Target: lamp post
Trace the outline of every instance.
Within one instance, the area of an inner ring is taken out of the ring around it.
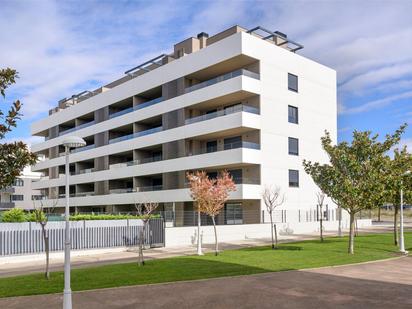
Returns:
[[[400,232],[399,237],[400,251],[401,253],[406,254],[409,252],[405,250],[404,237],[404,228],[403,209],[403,179],[401,179],[400,199]],[[412,172],[408,171],[403,174],[402,173],[402,177],[410,174]]]
[[[76,148],[85,146],[86,142],[82,138],[75,136],[71,136],[64,139],[63,144],[65,148],[65,198],[66,202],[65,209],[65,238],[64,261],[64,286],[63,305],[63,309],[72,309],[72,294],[70,284],[70,253],[71,247],[70,230],[69,215],[70,217],[69,206],[69,198],[70,194],[69,185],[69,177],[70,173],[69,166],[69,156],[71,148]]]

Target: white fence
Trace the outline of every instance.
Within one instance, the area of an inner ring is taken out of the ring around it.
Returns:
[[[71,243],[71,249],[90,249],[129,246],[137,245],[139,241],[139,233],[143,226],[142,220],[131,219],[133,220],[108,220],[70,221]],[[44,243],[40,224],[32,222],[25,223],[0,223],[0,256],[44,252]],[[46,229],[49,236],[49,245],[50,251],[59,251],[64,249],[64,243],[65,221],[58,222],[48,222]],[[145,245],[156,246],[163,246],[164,242],[164,228],[163,219],[151,219],[145,232]]]

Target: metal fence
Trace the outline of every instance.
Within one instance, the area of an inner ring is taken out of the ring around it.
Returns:
[[[70,221],[71,243],[71,248],[75,250],[130,246],[137,246],[139,242],[139,237],[143,224],[142,220],[114,220]],[[0,256],[35,253],[44,252],[44,243],[41,228],[39,224],[32,222],[25,223],[0,223]],[[164,232],[164,223],[162,218],[151,219],[145,232],[144,239],[145,246],[155,247],[164,246],[165,235]],[[64,234],[65,230],[64,226],[65,222],[49,222],[46,227],[47,232],[49,236],[49,242],[50,252],[55,251],[62,251],[64,248]]]

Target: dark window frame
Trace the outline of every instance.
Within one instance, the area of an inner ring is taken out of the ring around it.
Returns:
[[[290,73],[288,73],[288,90],[295,92],[298,92],[299,90],[299,85],[298,76],[294,74]],[[296,89],[291,86],[290,77],[292,77],[296,78]]]
[[[291,123],[295,124],[299,124],[299,108],[291,105],[288,105],[288,122]],[[296,118],[293,118],[293,116],[291,116],[290,110],[293,109],[295,112],[296,110]],[[294,120],[296,121],[293,121]]]
[[[288,137],[288,154],[290,155],[299,156],[299,139],[297,138],[292,137]],[[293,149],[291,149],[291,142],[296,142],[296,152],[293,151]]]
[[[299,188],[300,183],[299,174],[299,170],[294,170],[290,169],[288,170],[289,176],[288,174],[289,180],[289,187],[295,188]],[[295,177],[296,175],[297,180],[296,182],[292,181],[291,180],[292,176],[295,176],[290,173],[292,172],[296,172]]]

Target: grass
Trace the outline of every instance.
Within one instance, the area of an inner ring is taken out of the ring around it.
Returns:
[[[392,243],[392,233],[360,236],[355,238],[355,255],[347,255],[347,238],[327,238],[323,244],[316,240],[281,244],[277,250],[272,250],[267,246],[224,251],[217,257],[212,254],[207,254],[203,256],[189,256],[147,261],[145,266],[140,267],[135,263],[126,263],[92,267],[72,270],[72,290],[75,291],[166,282],[253,274],[327,266],[355,263],[388,258],[396,256],[397,249]],[[44,279],[43,273],[4,278],[0,278],[0,297],[55,293],[63,291],[63,272],[52,272],[50,280]],[[406,240],[409,241],[412,237],[412,233],[406,233]]]

